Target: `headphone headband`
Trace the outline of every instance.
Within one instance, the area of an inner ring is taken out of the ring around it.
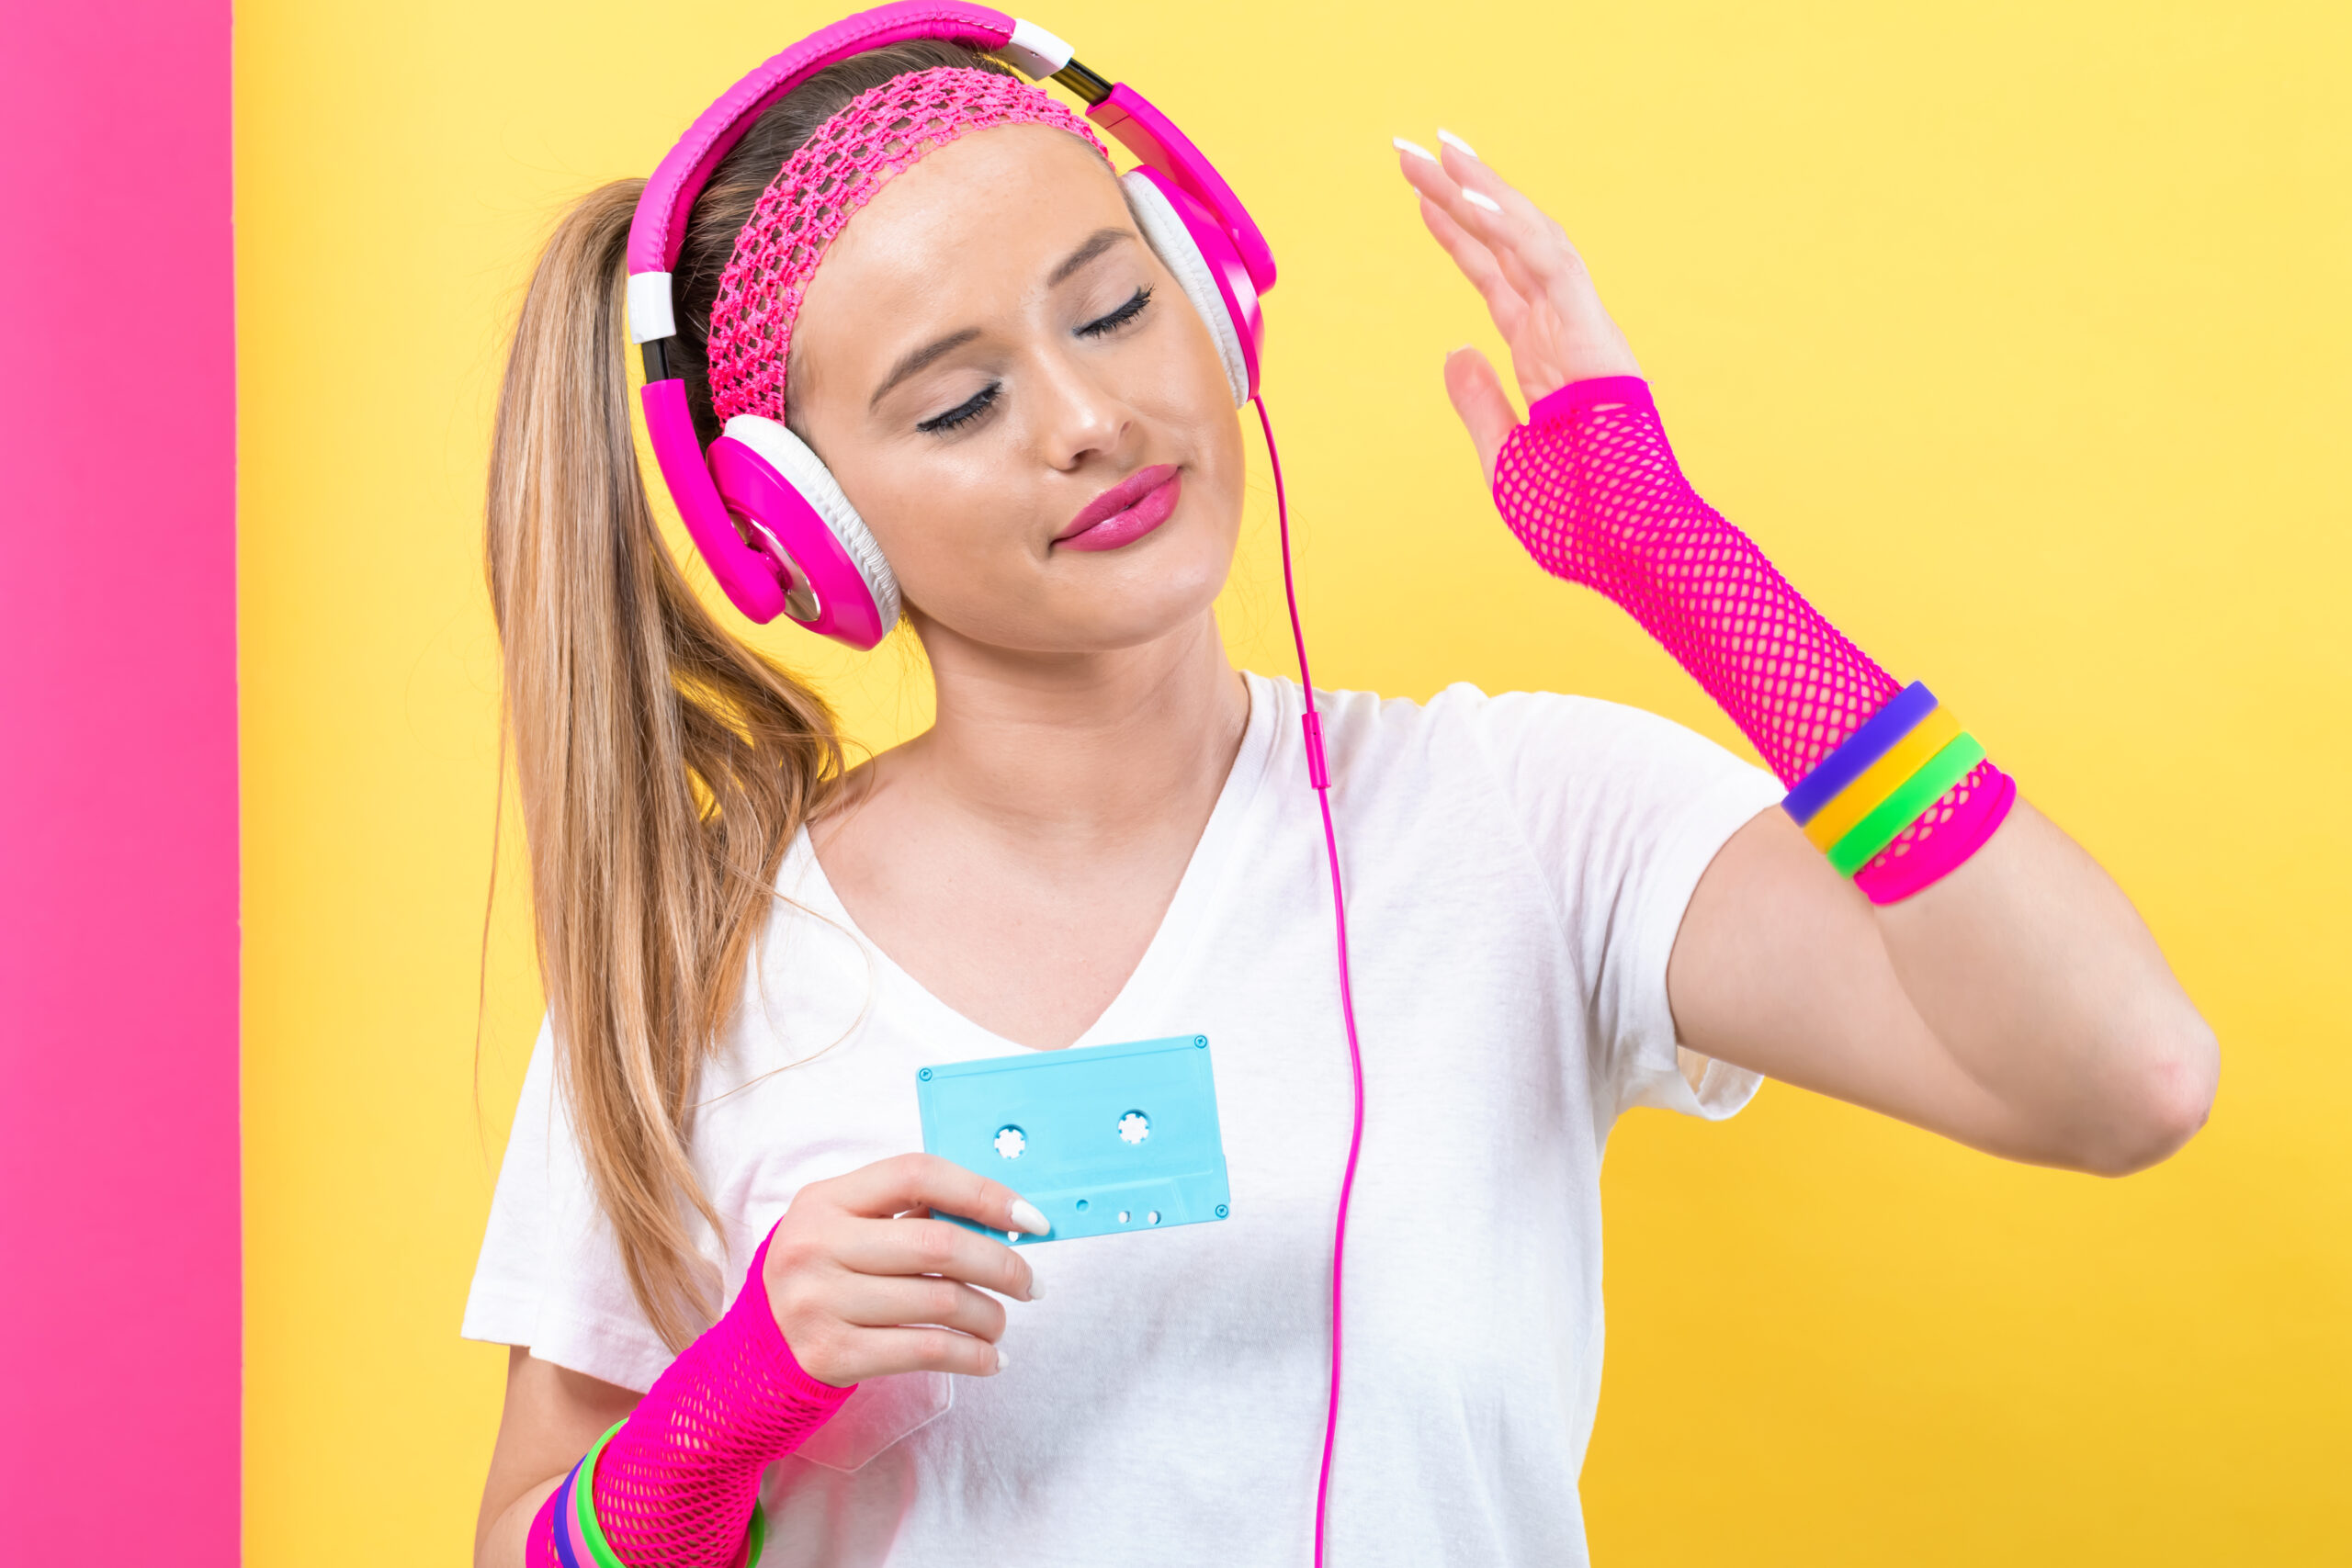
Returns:
[[[686,214],[718,164],[762,111],[818,72],[867,50],[916,39],[935,39],[991,51],[1006,50],[1022,23],[992,8],[949,0],[898,0],[836,22],[773,56],[732,86],[702,114],[655,170],[641,197],[629,234],[628,263],[631,275],[671,270],[682,247]],[[1035,74],[1046,74],[1068,62],[1069,50],[1061,47],[1062,59]]]
[[[1271,250],[1245,209],[1213,166],[1164,115],[1125,84],[1114,85],[1073,60],[1071,46],[1042,28],[989,7],[950,0],[896,0],[834,23],[771,58],[739,82],[701,115],[650,177],[634,216],[628,244],[629,327],[634,344],[655,344],[676,333],[670,274],[683,244],[687,214],[718,165],[766,108],[820,71],[868,50],[917,39],[936,39],[1000,54],[1034,79],[1055,76],[1086,102],[1088,118],[1206,208],[1231,239],[1257,291],[1262,294],[1276,279]]]

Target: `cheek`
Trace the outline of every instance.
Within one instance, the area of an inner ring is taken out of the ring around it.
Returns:
[[[1150,409],[1150,417],[1177,436],[1191,463],[1186,504],[1203,532],[1220,543],[1228,557],[1238,535],[1247,468],[1241,423],[1232,404],[1230,389],[1213,343],[1195,317],[1188,316],[1190,347],[1181,374],[1159,376],[1136,389],[1137,401]]]
[[[1024,542],[1035,526],[1033,509],[1014,478],[1018,466],[998,443],[986,441],[933,452],[897,452],[842,480],[911,600],[928,610],[963,594],[958,585],[981,592],[1021,571],[1030,554]]]

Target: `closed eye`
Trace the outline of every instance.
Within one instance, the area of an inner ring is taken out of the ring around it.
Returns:
[[[1091,337],[1105,335],[1117,331],[1141,315],[1152,298],[1152,288],[1140,286],[1130,298],[1114,310],[1077,329],[1077,336]]]
[[[942,434],[952,431],[980,417],[993,405],[1001,388],[1001,382],[991,382],[966,401],[944,412],[919,423],[916,429],[928,434]]]

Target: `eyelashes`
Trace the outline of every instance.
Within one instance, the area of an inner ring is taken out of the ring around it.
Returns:
[[[1138,288],[1129,299],[1112,312],[1078,329],[1077,336],[1094,337],[1109,334],[1140,316],[1151,299],[1153,290],[1148,285]]]
[[[1001,386],[1001,382],[991,382],[963,403],[941,414],[919,423],[915,428],[927,434],[942,434],[953,431],[980,417],[995,402]]]
[[[947,434],[984,416],[1000,398],[1002,382],[993,381],[954,408],[918,423],[916,429],[923,434]],[[1115,310],[1076,329],[1075,335],[1088,340],[1111,335],[1141,317],[1152,300],[1153,288],[1143,285]]]

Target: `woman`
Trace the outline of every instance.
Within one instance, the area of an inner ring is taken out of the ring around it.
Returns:
[[[591,195],[550,243],[519,323],[493,456],[489,537],[549,998],[469,1309],[467,1333],[514,1347],[476,1561],[686,1564],[911,1562],[1300,1562],[1319,1551],[1332,1212],[1350,1146],[1351,1076],[1299,687],[1231,668],[1212,617],[1241,518],[1244,453],[1229,367],[1081,124],[1047,106],[975,123],[880,179],[817,254],[760,251],[803,143],[920,79],[953,102],[1004,102],[970,51],[925,42],[878,50],[821,73],[765,111],[692,209],[675,273],[683,371],[706,446],[751,385],[827,465],[888,557],[936,680],[937,721],[925,735],[846,772],[822,704],[703,612],[665,552],[637,471],[621,354],[619,272],[637,181]],[[1626,603],[1726,705],[1797,794],[1673,724],[1605,703],[1453,688],[1426,705],[1326,694],[1322,741],[1340,820],[1368,1117],[1347,1243],[1346,1413],[1329,1457],[1330,1556],[1341,1563],[1582,1561],[1577,1480],[1600,1374],[1598,1160],[1613,1117],[1637,1101],[1724,1116],[1769,1075],[1872,1108],[2006,1157],[2117,1174],[2162,1159],[2203,1122],[2216,1074],[2213,1041],[2114,884],[1973,752],[1848,864],[1815,846],[1868,739],[1908,701],[1679,482],[1629,351],[1560,228],[1451,138],[1441,158],[1398,144],[1426,224],[1485,299],[1538,417],[1522,426],[1487,361],[1458,351],[1445,378],[1509,520],[1541,560]],[[933,1213],[1044,1234],[1018,1190],[922,1154],[911,1083],[918,1066],[1195,1032],[1212,1037],[1235,1213],[1227,1223],[1017,1250]],[[746,278],[798,289],[782,340],[744,329]]]

